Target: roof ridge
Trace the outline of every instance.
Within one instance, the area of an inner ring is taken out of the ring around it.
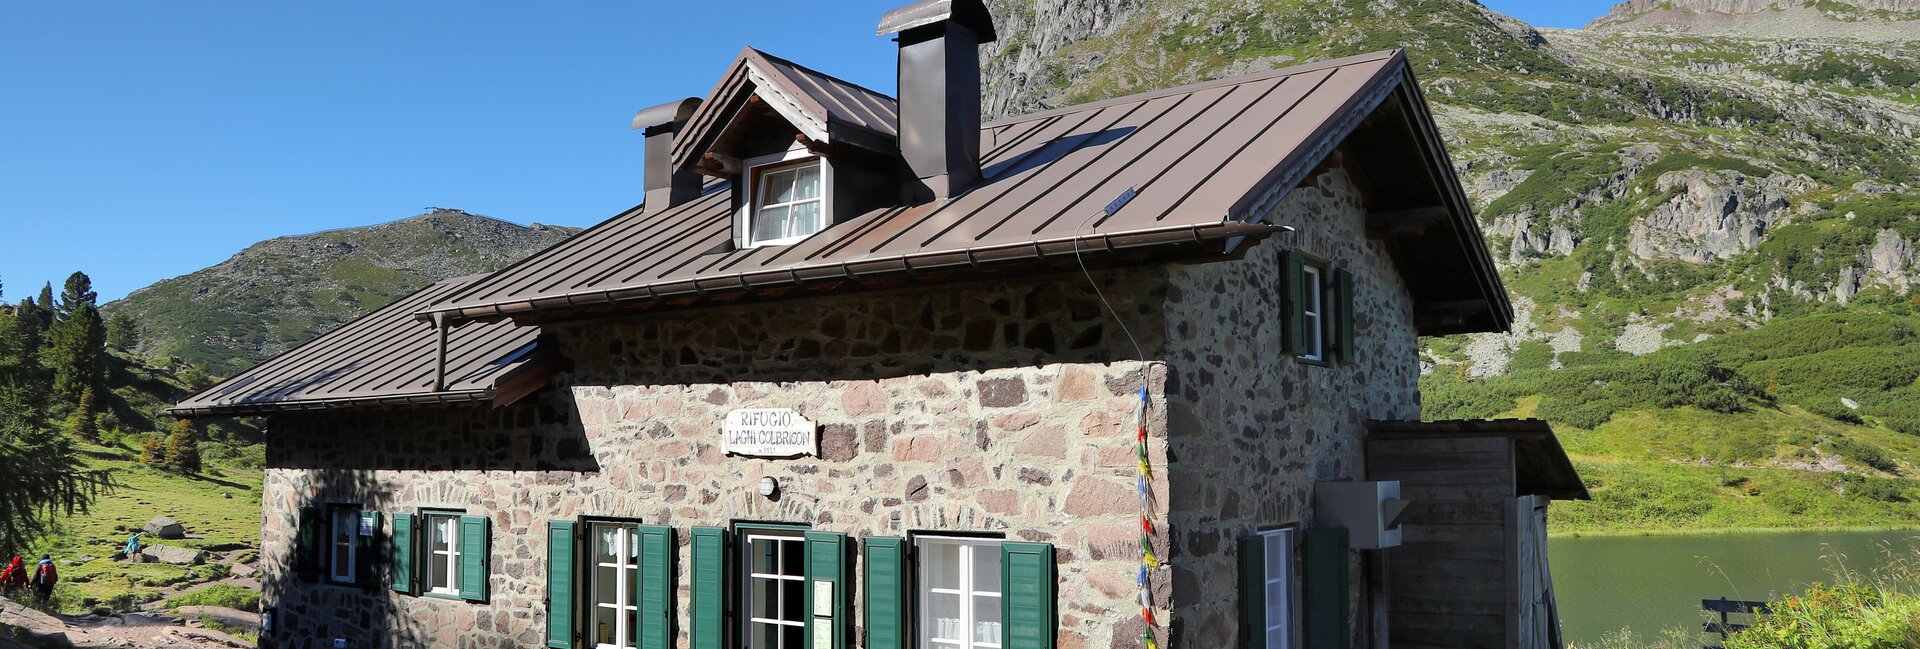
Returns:
[[[745,50],[773,62],[778,63],[803,72],[830,80],[851,88],[897,103],[897,98],[842,78],[807,66],[786,58],[775,55],[751,46],[746,46]]]
[[[1241,84],[1279,77],[1289,76],[1383,59],[1398,58],[1404,60],[1404,49],[1395,48],[1328,60],[1309,62],[1298,65],[1183,85],[1037,111],[1020,115],[1004,117],[982,124],[983,129],[996,128],[1049,117],[1122,104],[1193,92],[1216,87]]]

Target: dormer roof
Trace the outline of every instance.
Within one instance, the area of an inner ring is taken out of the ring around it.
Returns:
[[[791,124],[803,135],[819,145],[845,144],[897,156],[897,102],[891,97],[760,51],[747,46],[698,109],[694,112],[672,150],[675,169],[696,170],[707,152],[713,151],[751,103],[763,103]]]

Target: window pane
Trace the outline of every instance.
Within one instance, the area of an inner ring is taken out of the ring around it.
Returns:
[[[787,236],[789,207],[782,207],[761,209],[755,218],[753,239],[757,241],[776,240]]]
[[[615,568],[596,565],[593,570],[594,580],[593,601],[597,604],[614,604],[618,603],[616,598],[618,593],[617,572]]]
[[[780,611],[780,618],[791,621],[802,621],[806,619],[804,586],[806,582],[802,580],[781,580],[779,587],[782,592]]]
[[[767,204],[788,202],[793,200],[793,186],[795,174],[793,169],[768,172],[763,175],[763,186],[762,203]]]
[[[1000,599],[995,597],[974,597],[973,602],[973,609],[974,627],[971,633],[971,639],[976,642],[999,643],[1001,627],[1001,614]]]
[[[778,647],[779,629],[778,625],[759,623],[753,623],[750,627],[748,646],[753,649],[773,649]]]
[[[615,643],[615,624],[614,609],[596,605],[593,610],[595,619],[593,633],[594,640],[598,644],[609,645]]]
[[[960,640],[965,632],[961,627],[962,619],[960,608],[961,599],[957,594],[929,593],[925,595],[930,619],[926,622],[930,625],[929,633],[932,637],[953,640]]]
[[[803,649],[805,638],[805,627],[797,626],[780,626],[783,639],[781,649]]]
[[[947,542],[929,542],[922,545],[922,560],[925,567],[925,584],[931,588],[954,589],[959,588],[960,561],[959,554],[960,549],[958,544]]]
[[[594,563],[613,563],[618,559],[620,545],[619,530],[616,526],[595,526],[595,548]]]
[[[630,564],[625,568],[626,585],[627,587],[624,599],[620,602],[624,606],[636,606],[639,598],[638,592],[639,578],[639,574],[637,565]]]
[[[755,539],[750,542],[750,571],[756,573],[771,574],[776,572],[778,566],[776,552],[777,547],[774,541],[767,539]]]
[[[637,609],[633,608],[626,608],[626,636],[620,646],[625,647],[635,647],[638,634]]]
[[[450,536],[449,531],[451,519],[444,517],[435,517],[430,520],[430,526],[433,530],[432,543],[435,549],[445,551],[449,546],[449,542]]]
[[[1000,547],[982,544],[972,547],[972,560],[973,588],[974,592],[997,593],[1001,592],[1000,571]]]
[[[781,540],[781,555],[779,570],[781,574],[793,576],[802,576],[804,572],[804,541],[800,539]]]
[[[779,594],[777,580],[766,578],[755,578],[750,580],[752,588],[749,603],[749,616],[754,618],[771,619],[777,618],[779,610],[778,599]]]
[[[447,554],[434,554],[430,556],[431,572],[430,585],[436,587],[443,587],[450,584],[449,563]]]
[[[792,206],[789,216],[790,225],[787,236],[802,236],[814,234],[823,228],[823,222],[821,211],[822,203],[818,201],[812,201]]]
[[[820,197],[821,187],[821,169],[819,163],[815,162],[794,170],[794,200],[802,200]]]

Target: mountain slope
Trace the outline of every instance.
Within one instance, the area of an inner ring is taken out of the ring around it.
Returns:
[[[1912,41],[1920,31],[1920,0],[1627,0],[1588,25],[1588,30],[1608,32],[1650,30],[1691,34],[1786,39],[1853,39],[1875,41]]]
[[[452,209],[438,209],[425,214],[378,225],[272,239],[258,243],[215,266],[148,286],[102,308],[110,315],[131,314],[143,329],[142,353],[159,356],[178,356],[220,375],[230,374],[305,341],[436,280],[495,270],[566,238],[578,229],[535,224],[529,227]]]
[[[1899,321],[1885,330],[1909,332],[1920,276],[1920,70],[1916,40],[1787,40],[1659,31],[1634,26],[1641,5],[1622,5],[1611,28],[1591,30],[1537,30],[1466,0],[1050,0],[1005,0],[993,6],[1003,25],[1000,49],[985,62],[988,111],[1004,114],[1393,47],[1407,49],[1516,303],[1514,332],[1425,340],[1427,414],[1435,417],[1539,414],[1576,439],[1591,478],[1632,482],[1719,471],[1775,471],[1794,487],[1755,496],[1728,486],[1722,505],[1781,496],[1779,508],[1696,509],[1691,517],[1644,517],[1630,511],[1634,498],[1601,498],[1598,509],[1559,517],[1555,526],[1691,527],[1789,523],[1807,498],[1884,498],[1844,521],[1864,524],[1910,516],[1908,474],[1919,462],[1920,411],[1909,416],[1893,388],[1920,383],[1920,348],[1903,337],[1876,341],[1877,353],[1859,354],[1807,341],[1793,358],[1759,359],[1722,348],[1682,353],[1698,342],[1726,338],[1726,345],[1762,345],[1855,325],[1806,319],[1828,314],[1879,315]],[[1668,420],[1727,429],[1733,454],[1674,443],[1644,454],[1622,451]],[[1808,5],[1868,30],[1900,28],[1905,0],[1822,0]],[[1747,0],[1685,0],[1641,4],[1661,12],[1746,6]],[[1733,21],[1772,19],[1768,10],[1727,14]],[[1645,493],[1647,485],[1616,484],[1620,493]],[[1814,430],[1798,436],[1768,427]]]

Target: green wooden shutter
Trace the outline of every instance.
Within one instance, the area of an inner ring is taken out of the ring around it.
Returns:
[[[1243,649],[1264,649],[1266,614],[1265,587],[1265,539],[1258,536],[1239,538],[1237,551],[1239,602],[1239,646]]]
[[[848,636],[849,622],[846,618],[851,612],[849,587],[851,580],[847,577],[848,563],[846,559],[847,538],[844,534],[809,531],[805,533],[807,576],[808,584],[805,591],[806,609],[809,618],[808,649],[843,649],[849,646]],[[820,582],[832,583],[831,621],[831,647],[819,647],[814,644],[811,625],[820,623],[820,619],[812,615],[816,610],[815,595]]]
[[[911,601],[906,590],[906,564],[904,539],[897,537],[868,537],[862,540],[864,577],[864,608],[867,649],[908,649],[913,645],[908,636],[906,612],[907,603]]]
[[[1290,250],[1281,254],[1281,311],[1280,316],[1282,340],[1282,351],[1289,354],[1298,354],[1304,352],[1306,347],[1306,332],[1304,328],[1305,291],[1303,265],[1305,259],[1298,253]]]
[[[1348,531],[1343,528],[1314,528],[1305,530],[1304,541],[1305,557],[1303,599],[1304,636],[1306,649],[1348,649],[1351,641],[1347,618],[1349,599]]]
[[[378,588],[378,563],[375,549],[380,547],[379,541],[381,529],[379,512],[361,511],[356,514],[359,521],[364,522],[366,534],[357,534],[362,530],[355,530],[356,550],[355,548],[356,564],[354,571],[357,585],[370,590]]]
[[[697,527],[691,529],[691,587],[690,644],[693,649],[724,649],[726,645],[727,627],[726,574],[728,537],[725,528]]]
[[[1340,364],[1351,364],[1357,360],[1357,351],[1354,334],[1354,310],[1353,277],[1351,272],[1343,268],[1335,270],[1336,310],[1334,339],[1336,343],[1336,358]]]
[[[672,568],[671,555],[674,542],[672,528],[652,525],[638,525],[640,586],[638,597],[638,649],[672,649],[673,639],[670,603],[672,599]]]
[[[397,513],[393,515],[392,533],[390,537],[390,558],[392,563],[390,574],[390,588],[395,591],[406,593],[413,593],[414,540],[413,535],[415,517],[410,514]]]
[[[1056,630],[1054,552],[1052,544],[1043,543],[1005,542],[1002,546],[1002,582],[1004,590],[1002,598],[1002,648],[1007,649],[1054,649],[1056,638]]]
[[[571,649],[574,645],[575,578],[577,570],[575,554],[575,523],[571,521],[549,521],[547,527],[547,608],[546,646],[558,649]]]
[[[489,544],[489,519],[483,516],[460,516],[459,521],[459,582],[460,598],[471,601],[483,601],[487,599]]]
[[[302,507],[298,513],[294,562],[296,575],[303,579],[316,579],[322,574],[323,547],[325,519],[323,510],[319,507]]]

